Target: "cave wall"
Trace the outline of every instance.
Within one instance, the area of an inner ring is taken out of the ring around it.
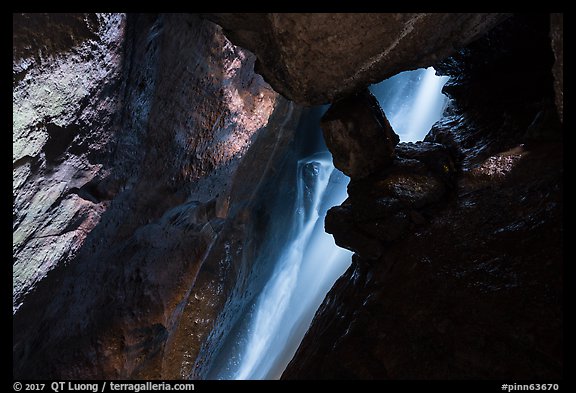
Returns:
[[[504,21],[481,38],[434,66],[440,74],[452,77],[443,90],[452,99],[443,119],[437,123],[422,142],[397,144],[392,162],[374,169],[368,177],[352,177],[345,203],[328,211],[325,229],[334,235],[337,244],[355,251],[351,267],[336,283],[327,296],[295,356],[281,378],[285,379],[560,379],[563,374],[563,164],[562,129],[555,99],[553,68],[561,53],[554,53],[550,38],[550,18],[548,14],[517,15]],[[322,126],[331,131],[331,119],[325,119]],[[378,153],[365,149],[367,155]]]
[[[555,60],[553,70],[556,105],[560,118],[561,122],[563,122],[563,72],[564,68],[563,57],[563,14],[559,13],[554,13],[550,15],[550,34]]]
[[[18,310],[27,294],[60,262],[64,263],[78,251],[86,236],[96,225],[109,200],[104,191],[96,190],[96,180],[105,177],[107,169],[101,166],[109,155],[111,132],[118,107],[122,68],[122,47],[125,18],[121,15],[92,15],[76,14],[37,16],[14,14],[13,61],[13,247],[13,309]]]
[[[13,109],[13,223],[13,357],[15,378],[178,378],[186,355],[194,359],[203,338],[211,329],[225,285],[217,293],[203,292],[203,306],[187,304],[198,276],[202,282],[232,280],[235,272],[216,270],[205,261],[221,230],[235,220],[260,183],[265,184],[272,168],[268,161],[279,160],[285,154],[301,109],[279,96],[253,70],[255,56],[231,44],[216,25],[191,14],[14,14]],[[186,324],[192,313],[202,313],[203,325]]]
[[[392,130],[388,130],[390,144],[363,143],[355,154],[364,154],[361,178],[353,175],[347,202],[331,210],[325,225],[340,246],[356,251],[352,265],[327,296],[299,350],[282,378],[555,378],[562,374],[562,215],[563,15],[453,14],[206,14],[224,28],[193,14],[13,14],[13,374],[15,378],[202,378],[205,365],[234,321],[234,315],[254,286],[250,263],[269,224],[260,205],[282,187],[275,173],[291,158],[291,143],[303,105],[334,101],[343,109],[337,118],[346,119],[345,102],[372,83],[405,70],[432,65],[453,79],[444,89],[453,100],[444,117],[421,144],[397,144]],[[369,124],[373,134],[383,122],[374,109],[352,115],[357,124]],[[388,153],[375,164],[367,159],[379,145]],[[357,139],[352,128],[346,138]]]

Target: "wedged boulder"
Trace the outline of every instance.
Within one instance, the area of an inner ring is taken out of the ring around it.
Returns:
[[[326,113],[321,120],[321,126],[326,143],[333,156],[334,166],[352,178],[362,178],[376,172],[391,163],[395,146],[399,143],[399,138],[390,125],[378,103],[377,99],[366,89],[361,92],[350,96],[333,104]]]
[[[433,65],[440,60],[451,55],[495,26],[510,15],[498,13],[264,13],[254,14],[231,13],[203,14],[224,28],[225,33],[232,42],[253,52],[258,57],[257,70],[278,93],[300,104],[324,104],[346,96],[364,87],[392,76],[399,72]]]

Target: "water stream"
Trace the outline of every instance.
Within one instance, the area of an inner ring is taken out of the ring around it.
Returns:
[[[278,379],[295,352],[324,297],[339,276],[343,274],[351,262],[351,252],[337,247],[332,237],[324,231],[324,216],[330,207],[341,204],[347,196],[346,189],[349,179],[332,166],[332,157],[322,142],[311,153],[309,147],[305,156],[297,162],[295,178],[297,195],[293,199],[293,219],[286,224],[284,229],[288,234],[285,244],[273,244],[280,252],[270,277],[260,293],[249,307],[231,336],[226,339],[232,343],[223,346],[224,353],[219,353],[219,359],[207,376],[211,379]],[[447,78],[435,76],[433,67],[402,73],[370,88],[378,99],[391,124],[403,142],[421,140],[431,127],[441,116],[447,100],[440,92]],[[317,116],[312,118],[307,126],[321,138]]]
[[[444,76],[436,76],[434,67],[403,72],[370,87],[370,91],[376,96],[392,127],[399,136],[401,142],[414,142],[423,139],[434,123],[440,119],[448,100],[441,92],[442,88],[450,77]]]

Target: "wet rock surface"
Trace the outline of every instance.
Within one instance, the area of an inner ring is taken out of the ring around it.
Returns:
[[[401,71],[431,66],[480,36],[509,16],[509,14],[485,13],[296,13],[271,14],[205,14],[204,16],[220,24],[232,42],[255,53],[258,58],[257,70],[274,89],[288,99],[304,104],[322,104],[342,98],[371,84],[392,76]]]
[[[514,16],[455,56],[438,65],[438,71],[452,78],[444,90],[453,98],[446,117],[434,126],[423,143],[397,145],[392,165],[367,179],[351,179],[348,199],[342,206],[331,208],[326,219],[326,230],[334,234],[337,244],[355,251],[352,265],[329,292],[295,356],[281,378],[286,379],[560,379],[563,373],[562,245],[563,229],[563,152],[561,130],[555,106],[552,72],[553,61],[547,15]],[[525,53],[527,44],[531,55]]]

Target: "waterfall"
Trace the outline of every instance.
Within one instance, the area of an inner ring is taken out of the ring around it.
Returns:
[[[392,127],[399,136],[401,142],[414,142],[423,139],[434,123],[440,119],[448,101],[447,97],[441,93],[442,88],[449,78],[445,76],[436,76],[433,66],[429,68],[403,72],[370,87],[371,92],[376,96]]]
[[[343,202],[346,197],[347,177],[333,167],[331,155],[326,149],[298,160],[296,168],[296,196],[293,209],[294,215],[293,220],[287,223],[288,240],[281,250],[271,276],[249,310],[234,338],[235,342],[227,349],[228,359],[208,376],[215,379],[278,379],[293,356],[325,295],[336,280],[350,265],[352,253],[336,246],[332,236],[324,232],[324,218],[329,208]]]
[[[324,151],[298,161],[297,194],[295,210],[295,219],[290,229],[290,240],[283,250],[271,278],[265,286],[256,303],[253,320],[248,328],[247,349],[239,369],[234,376],[235,379],[263,379],[278,378],[295,351],[305,331],[302,326],[308,327],[313,315],[333,281],[323,285],[324,277],[334,276],[333,270],[337,268],[339,276],[348,265],[342,256],[349,260],[349,253],[336,247],[332,239],[323,229],[323,221],[326,211],[322,209],[323,201],[327,196],[328,183],[334,170],[330,154]],[[346,195],[346,183],[340,183],[340,193]]]
[[[300,149],[305,158],[298,160],[294,175],[296,197],[291,199],[279,194],[278,201],[269,205],[272,220],[278,216],[276,209],[292,200],[292,219],[280,224],[280,230],[286,232],[285,242],[278,244],[273,228],[267,235],[268,239],[261,257],[265,259],[274,256],[272,272],[259,294],[245,310],[232,331],[226,338],[221,350],[207,375],[208,379],[278,379],[296,351],[323,299],[334,283],[350,265],[352,253],[335,245],[333,237],[324,231],[324,218],[329,207],[341,204],[346,198],[349,179],[334,167],[331,156],[322,140],[319,120],[322,113],[317,113],[302,123],[300,132],[305,136]],[[391,124],[403,141],[414,141],[422,138],[441,116],[447,100],[440,91],[448,78],[435,76],[434,68],[424,69],[402,73],[369,88],[379,101]],[[268,261],[258,261],[254,266],[268,263]]]

